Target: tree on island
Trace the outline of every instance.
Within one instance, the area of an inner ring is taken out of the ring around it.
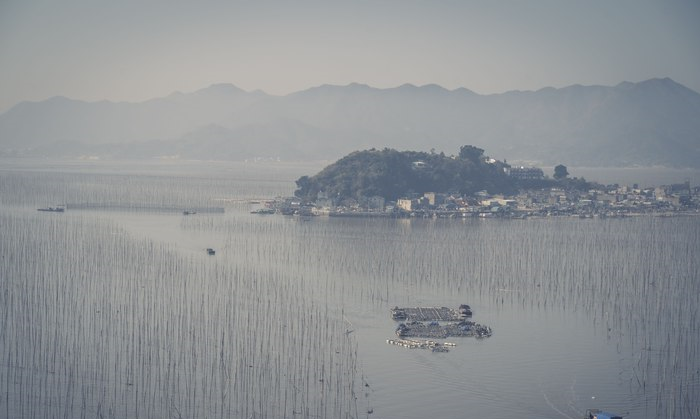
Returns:
[[[559,180],[566,178],[569,174],[567,170],[567,167],[561,164],[557,165],[554,169],[554,176],[553,174],[554,179]]]
[[[483,149],[470,145],[465,145],[460,148],[459,157],[462,159],[471,161],[477,163],[482,159],[484,151]]]
[[[569,178],[567,167],[561,164],[555,167],[553,176],[558,187],[568,190],[575,190],[584,191],[592,189],[600,189],[604,186],[596,182],[589,182],[583,177],[578,178],[578,177]]]

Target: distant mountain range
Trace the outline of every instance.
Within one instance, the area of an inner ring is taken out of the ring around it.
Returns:
[[[334,160],[354,150],[389,147],[401,150],[422,150],[457,154],[461,145],[471,144],[487,150],[493,158],[544,165],[564,164],[574,166],[647,166],[700,167],[700,94],[666,78],[633,83],[623,82],[613,87],[576,85],[563,88],[545,88],[535,91],[513,91],[500,94],[481,95],[464,88],[448,90],[436,85],[417,86],[407,85],[385,90],[359,84],[343,86],[324,85],[284,96],[272,96],[260,91],[247,92],[228,84],[219,84],[191,93],[177,93],[139,103],[87,102],[58,97],[39,102],[22,102],[0,116],[0,156],[76,157],[89,155],[104,158],[147,158],[175,156],[185,159],[242,160],[256,158],[280,158],[286,160]]]

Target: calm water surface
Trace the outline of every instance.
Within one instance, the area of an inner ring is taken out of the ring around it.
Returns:
[[[600,407],[633,418],[700,418],[700,283],[700,219],[694,217],[593,220],[568,219],[494,220],[370,220],[249,215],[251,199],[291,194],[296,177],[313,172],[302,166],[199,164],[147,166],[17,164],[0,169],[0,326],[0,416],[19,418],[70,417],[255,417],[259,418],[328,417],[420,418],[433,416],[519,418],[523,417],[578,418],[588,407]],[[491,339],[450,339],[459,345],[446,354],[386,345],[397,325],[388,316],[391,306],[452,306],[471,304],[475,321],[494,328]],[[226,213],[183,216],[178,213],[138,210],[159,205],[165,207],[222,206]],[[64,203],[99,203],[105,209],[68,211],[62,214],[38,213],[35,208]],[[109,204],[133,204],[134,211],[109,210]],[[206,256],[206,247],[216,248],[216,256]]]

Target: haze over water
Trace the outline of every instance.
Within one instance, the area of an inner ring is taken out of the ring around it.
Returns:
[[[74,417],[258,417],[448,417],[479,416],[509,418],[528,416],[578,418],[589,407],[605,408],[631,418],[700,417],[699,284],[700,225],[696,217],[607,219],[453,220],[369,220],[251,215],[249,200],[291,194],[294,180],[307,168],[273,165],[132,166],[120,174],[107,165],[49,166],[44,165],[3,168],[0,184],[2,235],[0,239],[0,413],[13,418]],[[388,317],[391,306],[455,306],[471,304],[475,321],[493,327],[494,335],[489,339],[452,338],[459,346],[444,354],[386,345],[397,324]],[[62,203],[102,203],[103,209],[40,213],[35,208]],[[188,217],[167,208],[226,207],[223,214],[199,213]],[[206,255],[207,246],[216,249],[216,256]]]

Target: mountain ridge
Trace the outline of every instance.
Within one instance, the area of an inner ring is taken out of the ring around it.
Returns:
[[[177,154],[177,150],[190,150],[182,158],[222,157],[241,159],[265,156],[307,160],[333,159],[357,149],[376,148],[455,150],[460,144],[469,143],[489,150],[497,158],[546,164],[630,166],[660,165],[682,167],[700,167],[700,94],[668,78],[657,78],[638,82],[621,82],[614,86],[585,86],[578,84],[558,88],[546,87],[533,91],[513,91],[483,95],[462,87],[450,90],[435,84],[417,86],[407,83],[393,88],[377,88],[363,84],[322,85],[281,96],[270,95],[260,90],[246,91],[230,83],[219,83],[188,93],[174,92],[167,96],[137,102],[83,101],[57,96],[39,102],[22,102],[0,115],[0,156],[32,156],[65,157],[97,153],[107,158],[123,155],[142,158]],[[215,140],[202,128],[213,125],[222,127]],[[291,127],[286,138],[283,126]],[[127,152],[130,147],[143,153]]]

